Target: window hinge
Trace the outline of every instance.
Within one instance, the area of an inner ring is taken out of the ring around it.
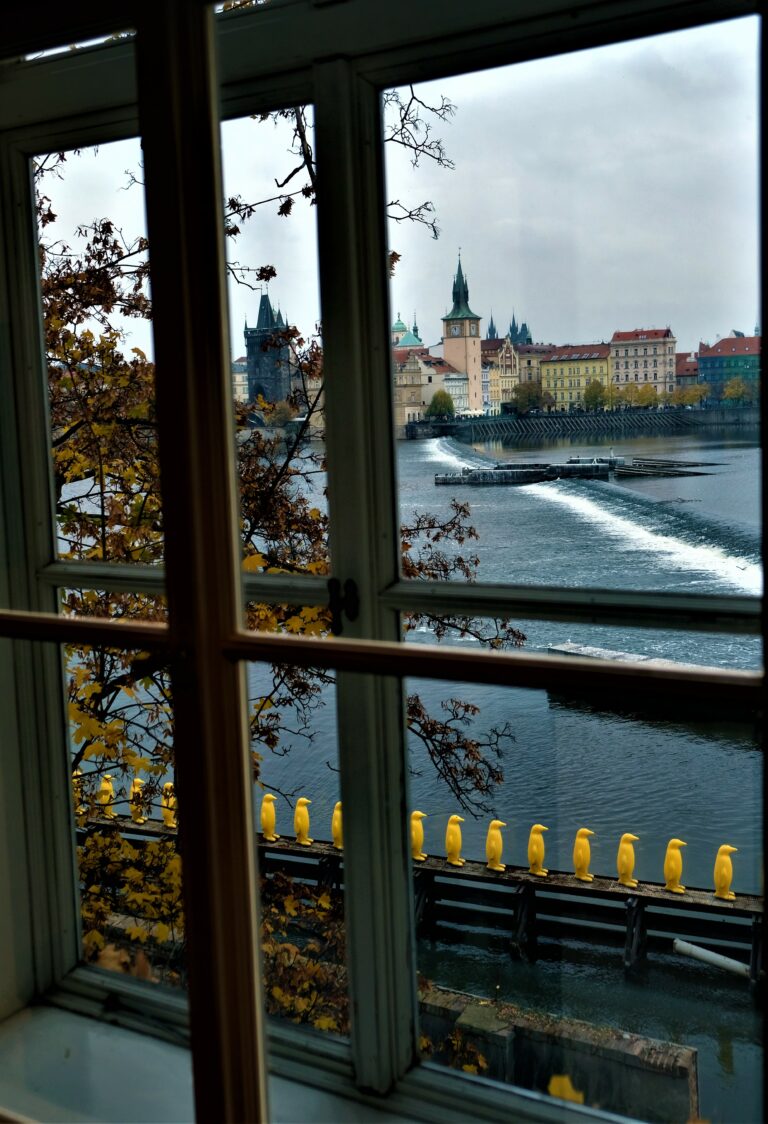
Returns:
[[[342,613],[346,615],[347,619],[353,621],[357,619],[360,604],[358,590],[355,581],[349,578],[344,582],[342,594],[342,586],[339,578],[332,578],[328,580],[329,601],[328,606],[331,613],[331,630],[334,635],[341,635],[343,630]]]

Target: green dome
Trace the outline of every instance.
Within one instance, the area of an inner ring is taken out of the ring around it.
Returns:
[[[413,347],[422,346],[422,340],[415,334],[408,329],[399,341],[398,346],[401,347]],[[392,331],[400,329],[394,328]]]
[[[407,332],[408,328],[406,324],[400,319],[400,315],[398,312],[398,318],[392,326],[392,332]]]

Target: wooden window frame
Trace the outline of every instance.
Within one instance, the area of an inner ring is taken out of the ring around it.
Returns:
[[[399,572],[398,524],[391,400],[380,92],[384,88],[753,13],[757,6],[737,0],[586,0],[577,13],[561,0],[487,0],[470,13],[464,3],[289,0],[214,20],[206,5],[173,0],[105,6],[76,0],[63,13],[52,4],[48,21],[16,9],[8,20],[5,51],[18,53],[111,31],[121,23],[138,29],[137,42],[84,50],[77,57],[5,65],[11,97],[0,108],[2,319],[12,329],[0,339],[0,388],[14,408],[0,420],[4,481],[0,499],[0,685],[10,707],[2,786],[6,838],[24,839],[18,870],[5,889],[0,912],[19,920],[13,940],[29,949],[0,980],[0,1017],[44,993],[77,1010],[98,1014],[108,994],[117,999],[127,1025],[177,1036],[187,1025],[186,1003],[78,967],[78,931],[58,644],[75,640],[163,651],[172,667],[177,730],[191,782],[181,783],[185,814],[201,828],[180,840],[185,868],[197,872],[184,891],[190,924],[190,1023],[198,1117],[267,1119],[265,1041],[259,974],[257,893],[246,723],[245,661],[278,660],[336,669],[342,797],[345,804],[348,959],[353,1030],[349,1048],[284,1028],[269,1031],[272,1065],[314,1084],[388,1096],[388,1107],[427,1119],[456,1119],[456,1099],[477,1119],[496,1119],[500,1110],[530,1120],[563,1119],[564,1108],[535,1094],[416,1065],[418,1032],[409,852],[404,826],[407,803],[402,678],[408,676],[545,688],[609,685],[719,699],[723,706],[756,707],[765,688],[762,673],[666,670],[547,657],[401,645],[400,614],[419,610],[757,634],[763,626],[759,599],[403,581]],[[333,573],[358,584],[362,612],[336,640],[254,636],[241,628],[242,595],[321,604],[327,595],[319,578],[264,575],[241,578],[238,553],[218,136],[220,101],[225,118],[299,101],[314,104],[318,169],[318,229],[326,370],[341,372],[326,384],[326,414]],[[143,138],[155,321],[158,418],[167,536],[165,569],[62,562],[54,558],[44,370],[29,157],[36,152],[140,134]],[[72,584],[167,593],[168,626],[56,617],[56,588]]]

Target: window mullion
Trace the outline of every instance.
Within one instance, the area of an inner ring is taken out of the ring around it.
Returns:
[[[156,387],[166,552],[166,578],[171,636],[186,654],[172,663],[180,827],[179,844],[183,861],[191,1028],[197,1118],[201,1120],[268,1120],[264,1058],[264,1030],[258,946],[258,912],[252,793],[244,666],[225,657],[222,640],[241,620],[234,443],[228,365],[223,224],[212,9],[175,0],[158,0],[138,26],[137,56],[157,358]]]
[[[56,590],[36,580],[38,568],[50,562],[53,552],[53,492],[50,471],[49,428],[33,186],[29,155],[23,146],[8,142],[0,145],[0,202],[2,259],[6,266],[1,281],[2,320],[11,330],[2,336],[0,398],[4,405],[0,422],[3,480],[8,482],[2,495],[4,544],[1,552],[8,576],[7,587],[0,591],[5,605],[23,612],[56,612]],[[29,922],[31,939],[19,949],[20,978],[29,971],[26,998],[46,990],[77,962],[79,934],[75,893],[60,654],[55,646],[21,642],[3,647],[13,656],[7,670],[15,685],[17,723],[8,715],[7,750],[14,760],[2,780],[18,787],[7,792],[17,833],[7,852],[19,854],[18,865],[28,878],[29,900],[22,879],[13,877],[21,895],[10,913],[19,917],[20,932]]]
[[[328,484],[333,573],[343,582],[354,579],[360,595],[360,612],[354,623],[344,619],[344,636],[390,640],[398,639],[398,613],[379,604],[377,592],[397,578],[397,527],[386,308],[386,270],[379,97],[375,88],[356,80],[347,63],[336,61],[316,67],[316,131],[318,162],[318,213],[323,326]],[[401,684],[397,679],[342,673],[336,678],[341,781],[345,831],[345,893],[355,1076],[358,1084],[381,1092],[389,1088],[412,1062],[415,1052],[415,982],[408,851],[404,827],[406,792]]]

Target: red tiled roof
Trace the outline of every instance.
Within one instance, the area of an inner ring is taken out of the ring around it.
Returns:
[[[411,354],[415,354],[419,357],[429,354],[428,348],[421,346],[419,347],[393,348],[393,356],[397,364],[405,363]]]
[[[629,331],[614,331],[611,342],[621,342],[673,338],[671,328],[668,327],[664,329],[637,329]]]
[[[675,358],[676,362],[676,377],[687,376],[694,376],[698,374],[698,360],[697,356],[686,352],[676,354]]]
[[[542,355],[552,350],[557,345],[549,344],[542,344],[538,343],[536,344],[515,345],[515,349],[519,355]]]
[[[504,343],[504,340],[500,338],[493,338],[491,339],[481,339],[481,351],[498,351]]]
[[[553,361],[576,360],[607,359],[610,354],[609,344],[600,344],[561,345],[548,348],[542,358],[543,362]]]
[[[727,337],[710,346],[701,342],[698,353],[702,356],[719,355],[745,355],[760,354],[760,336]]]

